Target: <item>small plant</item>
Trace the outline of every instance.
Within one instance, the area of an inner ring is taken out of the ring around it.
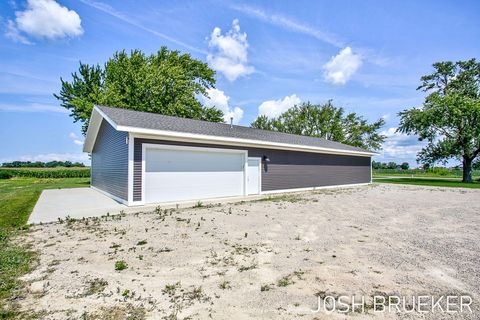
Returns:
[[[185,297],[189,299],[190,300],[196,300],[201,301],[204,297],[205,296],[204,294],[201,286],[198,287],[194,286],[192,290],[193,291],[187,292],[185,293]]]
[[[304,280],[303,276],[305,273],[305,271],[299,270],[298,271],[294,271],[293,274],[294,275],[296,276],[298,280]]]
[[[200,208],[204,206],[202,202],[200,201],[198,201],[194,206],[194,208]]]
[[[87,296],[103,292],[106,287],[108,284],[109,283],[105,280],[99,278],[95,278],[95,279],[89,281],[88,283],[88,287],[85,292],[84,295]]]
[[[277,286],[281,287],[285,287],[290,285],[294,283],[292,280],[290,275],[283,277],[277,282]]]
[[[224,281],[226,280],[222,281],[219,285],[219,288],[223,290],[227,289],[231,289],[230,282],[228,281]]]
[[[125,298],[127,298],[129,295],[130,294],[130,290],[126,289],[122,292],[122,296]]]
[[[252,270],[257,268],[257,265],[255,264],[251,264],[253,265],[245,266],[240,266],[238,269],[239,272],[242,272]]]
[[[115,262],[115,269],[116,271],[120,271],[124,270],[128,268],[128,265],[124,260],[120,260]]]
[[[180,287],[180,282],[178,282],[174,284],[169,284],[165,285],[165,287],[162,291],[162,293],[169,295],[167,296],[171,296],[175,295],[176,291],[176,289]]]
[[[142,240],[138,242],[137,245],[138,246],[146,245],[147,243],[147,241],[146,240]]]

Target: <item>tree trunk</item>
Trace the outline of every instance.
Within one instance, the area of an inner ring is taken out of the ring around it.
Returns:
[[[472,183],[472,159],[468,157],[464,156],[463,159],[463,177],[462,182],[467,183]]]

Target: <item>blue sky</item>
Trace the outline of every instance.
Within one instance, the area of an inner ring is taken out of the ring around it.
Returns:
[[[479,58],[480,46],[480,3],[476,1],[255,1],[248,2],[204,1],[96,1],[10,0],[0,2],[0,151],[0,162],[15,160],[61,160],[87,161],[88,157],[81,152],[82,137],[79,124],[75,124],[52,94],[60,90],[60,77],[70,80],[70,73],[78,69],[78,62],[103,63],[117,50],[138,48],[147,53],[154,52],[162,46],[190,53],[193,57],[209,63],[217,72],[217,89],[210,92],[210,99],[199,98],[207,104],[216,104],[239,124],[248,125],[259,113],[273,117],[298,102],[307,101],[321,103],[333,98],[334,104],[358,113],[372,121],[382,116],[388,122],[383,129],[388,138],[377,160],[415,163],[415,155],[420,146],[415,138],[394,133],[398,124],[397,111],[422,104],[423,94],[415,90],[422,75],[431,72],[431,64],[437,61]]]

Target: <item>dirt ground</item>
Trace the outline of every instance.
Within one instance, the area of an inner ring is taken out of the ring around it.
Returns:
[[[284,196],[276,196],[260,201],[176,210],[159,208],[153,212],[114,216],[33,226],[26,240],[39,254],[39,266],[22,279],[27,282],[27,289],[20,303],[21,309],[44,319],[163,319],[371,319],[480,319],[480,190],[390,185],[385,184],[342,189],[316,191]],[[373,296],[448,295],[468,295],[473,301],[471,314],[467,309],[464,313],[373,312]],[[340,300],[342,295],[365,297],[364,310],[328,313],[324,310],[316,312],[318,301],[330,296]]]

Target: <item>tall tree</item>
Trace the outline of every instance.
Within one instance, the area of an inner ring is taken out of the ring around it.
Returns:
[[[169,51],[166,47],[162,47],[156,54],[146,55],[139,50],[132,50],[129,55],[124,51],[117,52],[102,67],[98,65],[92,66],[80,63],[79,71],[73,73],[71,82],[61,80],[62,86],[59,94],[53,95],[60,100],[62,106],[70,110],[75,122],[80,121],[84,124],[82,130],[85,135],[88,123],[94,104],[99,104],[189,118],[219,122],[223,122],[223,113],[218,109],[205,107],[197,100],[197,96],[206,94],[208,89],[214,87],[215,83],[214,72],[207,64],[193,58],[188,54],[181,54],[177,51]]]
[[[462,162],[463,170],[463,182],[472,182],[472,164],[480,152],[480,64],[474,58],[466,61],[450,62],[439,62],[433,64],[434,72],[421,78],[422,83],[417,89],[427,93],[423,107],[408,109],[398,113],[401,119],[398,131],[409,134],[415,134],[419,136],[419,140],[427,140],[428,144],[418,154],[418,160],[424,163],[432,164],[437,161],[444,163],[450,159],[457,159]]]
[[[78,73],[76,72],[72,73],[72,81],[68,82],[61,79],[61,89],[59,94],[53,94],[60,101],[62,106],[71,111],[70,115],[76,123],[79,121],[83,123],[82,132],[85,134],[88,127],[88,123],[94,104],[102,104],[103,98],[102,100],[104,77],[104,70],[98,65],[91,65],[80,63]]]
[[[265,116],[260,116],[250,125],[255,128],[316,137],[323,138],[355,146],[366,149],[374,150],[378,150],[386,137],[377,132],[385,123],[382,118],[372,123],[368,123],[368,121],[355,113],[351,113],[345,114],[345,110],[341,107],[336,107],[329,101],[322,105],[314,105],[309,102],[298,105],[291,108],[276,118],[270,119]]]

